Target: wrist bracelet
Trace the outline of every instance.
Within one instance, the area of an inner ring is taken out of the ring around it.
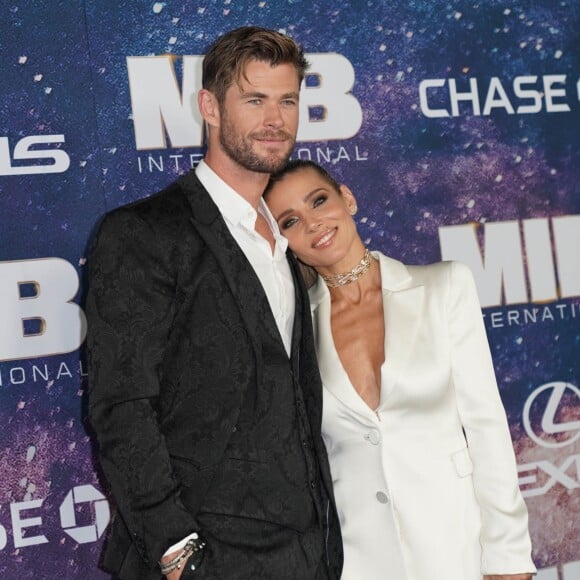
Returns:
[[[165,575],[177,569],[180,569],[183,562],[189,558],[193,554],[203,549],[205,545],[205,541],[200,541],[198,534],[194,533],[191,539],[189,539],[180,553],[173,559],[167,562],[159,562],[159,566],[162,574]]]

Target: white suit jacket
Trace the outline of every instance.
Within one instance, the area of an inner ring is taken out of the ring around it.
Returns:
[[[385,322],[385,363],[382,367],[380,405],[373,412],[351,386],[335,349],[330,324],[330,293],[320,278],[310,293],[318,358],[324,386],[323,434],[328,450],[345,550],[343,580],[476,580],[486,574],[534,572],[526,506],[518,489],[516,465],[506,417],[498,391],[475,285],[469,268],[458,262],[443,262],[427,266],[408,266],[375,252],[380,261]]]

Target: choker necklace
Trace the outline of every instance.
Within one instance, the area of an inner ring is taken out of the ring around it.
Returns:
[[[359,263],[349,272],[335,275],[326,276],[321,274],[321,276],[328,288],[334,288],[349,284],[361,278],[369,269],[373,259],[373,257],[368,249],[365,249],[363,257]]]

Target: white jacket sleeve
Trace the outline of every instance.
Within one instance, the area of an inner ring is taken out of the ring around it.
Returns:
[[[476,497],[481,511],[482,527],[481,535],[482,557],[481,568],[482,574],[510,574],[536,572],[535,567],[531,558],[531,543],[528,530],[528,518],[527,509],[518,486],[516,464],[506,416],[499,394],[481,310],[472,274],[465,264],[453,262],[450,267],[448,315],[451,347],[452,379],[461,420],[466,436],[470,455],[474,466],[473,479]]]

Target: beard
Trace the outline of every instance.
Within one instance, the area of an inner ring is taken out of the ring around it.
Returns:
[[[224,111],[222,111],[222,124],[219,136],[221,147],[228,156],[232,160],[247,170],[259,173],[273,173],[283,168],[287,163],[296,139],[289,133],[281,130],[257,131],[244,136],[236,132],[235,126],[230,121]],[[253,148],[254,139],[269,139],[284,140],[287,146],[284,151],[277,149],[259,155]]]

